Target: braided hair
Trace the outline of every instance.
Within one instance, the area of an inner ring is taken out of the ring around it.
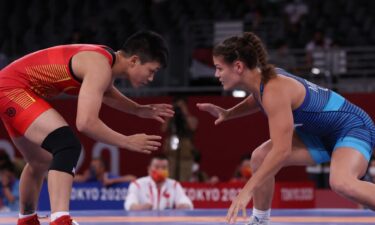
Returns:
[[[214,47],[213,52],[213,56],[222,56],[225,62],[230,64],[237,60],[244,62],[249,69],[253,69],[259,67],[261,71],[262,82],[266,83],[272,78],[276,76],[275,69],[273,65],[268,63],[268,56],[262,42],[257,35],[251,32],[246,32],[241,36],[236,36],[228,38],[218,45]]]

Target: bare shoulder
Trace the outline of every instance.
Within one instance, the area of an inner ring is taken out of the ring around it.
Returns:
[[[107,58],[104,55],[94,51],[84,51],[77,53],[73,58],[73,63],[79,64],[79,66],[83,66],[89,68],[95,68],[105,66],[105,68],[110,68],[110,65]]]
[[[111,71],[111,66],[109,63],[107,58],[103,55],[97,52],[93,51],[82,51],[73,56],[72,61],[72,68],[74,72],[79,78],[83,79],[85,75],[92,72],[101,73],[107,73]]]
[[[263,103],[265,108],[268,108],[273,105],[278,105],[278,103],[285,102],[291,97],[291,91],[289,91],[293,88],[293,84],[288,80],[281,76],[278,76],[268,81],[264,88],[264,94],[262,100]]]
[[[289,77],[283,76],[278,75],[278,76],[270,80],[265,87],[263,99],[263,103],[267,109],[267,105],[273,105],[286,104],[290,107],[295,108],[303,101],[305,95],[305,91],[304,86],[294,79]]]

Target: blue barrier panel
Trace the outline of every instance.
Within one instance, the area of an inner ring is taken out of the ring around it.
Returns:
[[[102,185],[98,182],[89,182],[87,183],[74,183],[73,185],[71,197],[70,208],[72,210],[82,210],[107,209],[112,210],[119,209],[123,209],[124,202],[128,189],[129,183],[125,183],[113,185],[106,187]],[[43,185],[39,201],[39,206],[38,210],[50,210],[50,205],[46,181]]]

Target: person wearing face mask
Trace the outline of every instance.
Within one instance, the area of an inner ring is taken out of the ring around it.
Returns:
[[[36,211],[39,195],[45,175],[48,170],[48,189],[51,206],[51,225],[72,225],[72,220],[69,214],[69,203],[75,169],[82,149],[80,141],[62,116],[45,100],[63,93],[74,95],[78,97],[76,114],[76,127],[78,131],[97,141],[103,142],[120,148],[142,153],[150,153],[160,147],[161,136],[144,134],[124,135],[114,130],[105,124],[99,116],[102,104],[126,113],[132,114],[142,118],[154,119],[163,123],[165,119],[174,116],[173,107],[169,104],[159,104],[141,105],[124,96],[114,85],[114,79],[119,78],[127,79],[133,87],[138,88],[152,81],[157,71],[167,65],[169,51],[165,40],[160,35],[150,31],[140,31],[129,37],[117,52],[106,46],[91,44],[77,44],[56,46],[31,53],[11,63],[0,71],[0,116],[12,140],[24,157],[27,163],[22,173],[20,181],[20,209],[18,225],[40,225]]]
[[[240,164],[236,170],[234,176],[230,181],[231,182],[242,182],[244,183],[248,181],[248,180],[252,175],[251,165],[250,163],[251,157],[248,155],[244,155],[246,156],[243,156]]]
[[[154,210],[177,209],[193,209],[192,201],[187,197],[179,182],[175,180],[168,178],[168,160],[166,156],[162,155],[156,155],[151,160],[148,169],[148,176],[140,178],[130,184],[124,206],[125,210]]]

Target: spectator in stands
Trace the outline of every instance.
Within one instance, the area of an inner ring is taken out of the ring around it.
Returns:
[[[16,157],[13,159],[10,158],[8,154],[4,151],[0,151],[0,167],[1,167],[6,164],[13,164],[15,174],[17,178],[20,178],[21,173],[26,163],[25,162],[22,158],[18,158]]]
[[[285,16],[285,31],[288,37],[289,42],[292,46],[293,47],[299,47],[300,43],[301,30],[303,23],[303,18],[307,15],[309,11],[309,7],[305,4],[303,0],[290,0],[285,6],[283,10],[285,10],[283,12]]]
[[[193,205],[190,199],[186,195],[179,182],[175,180],[168,178],[168,158],[163,155],[153,156],[148,167],[148,176],[140,178],[130,184],[124,206],[125,210],[153,210],[176,209],[193,209]]]
[[[251,164],[250,166],[251,156],[249,155],[244,155],[242,158],[240,163],[238,167],[237,167],[233,177],[230,181],[231,182],[242,182],[244,183],[248,181],[252,175]]]
[[[0,167],[0,179],[1,181],[0,196],[3,203],[3,207],[2,211],[8,210],[13,211],[18,211],[19,209],[19,179],[16,177],[15,168],[12,162],[11,161],[7,161],[7,162],[1,164]]]
[[[91,162],[90,168],[85,171],[82,175],[77,175],[74,177],[74,181],[77,182],[99,182],[104,186],[108,186],[120,183],[129,182],[134,180],[137,178],[133,175],[129,175],[119,176],[112,174],[108,172],[108,168],[106,163],[103,158],[94,158]]]
[[[302,17],[308,13],[309,9],[307,5],[302,1],[304,0],[293,0],[291,1],[285,5],[284,11],[288,18],[288,23],[293,26],[298,25],[300,22]]]
[[[164,143],[164,150],[169,160],[170,165],[169,170],[171,177],[179,181],[189,181],[191,177],[192,173],[192,169],[194,162],[194,153],[195,149],[193,141],[195,131],[198,125],[198,121],[196,117],[192,115],[188,108],[187,99],[183,97],[176,97],[173,101],[174,111],[175,109],[175,114],[173,118],[168,118],[166,123],[162,124],[161,128],[163,132],[167,133],[167,137]]]
[[[0,70],[6,66],[9,62],[9,60],[7,56],[5,54],[0,52]]]
[[[306,57],[307,66],[309,67],[313,67],[313,66],[324,69],[325,61],[325,56],[324,58],[325,51],[330,49],[331,43],[331,39],[325,36],[324,32],[320,30],[316,30],[314,34],[312,40],[311,40],[307,43],[305,48],[306,52]]]
[[[294,73],[297,71],[297,67],[296,58],[290,53],[288,45],[286,41],[281,39],[276,42],[276,50],[270,53],[270,62],[273,64],[277,65],[277,66],[290,71]]]
[[[247,1],[244,1],[245,7],[240,7],[236,10],[245,10],[244,17],[243,15],[243,20],[245,24],[246,30],[257,30],[260,26],[263,20],[264,14],[262,11],[263,11],[258,1],[249,0],[245,0]]]
[[[9,155],[4,151],[0,151],[0,167],[1,167],[10,162],[11,162]]]

